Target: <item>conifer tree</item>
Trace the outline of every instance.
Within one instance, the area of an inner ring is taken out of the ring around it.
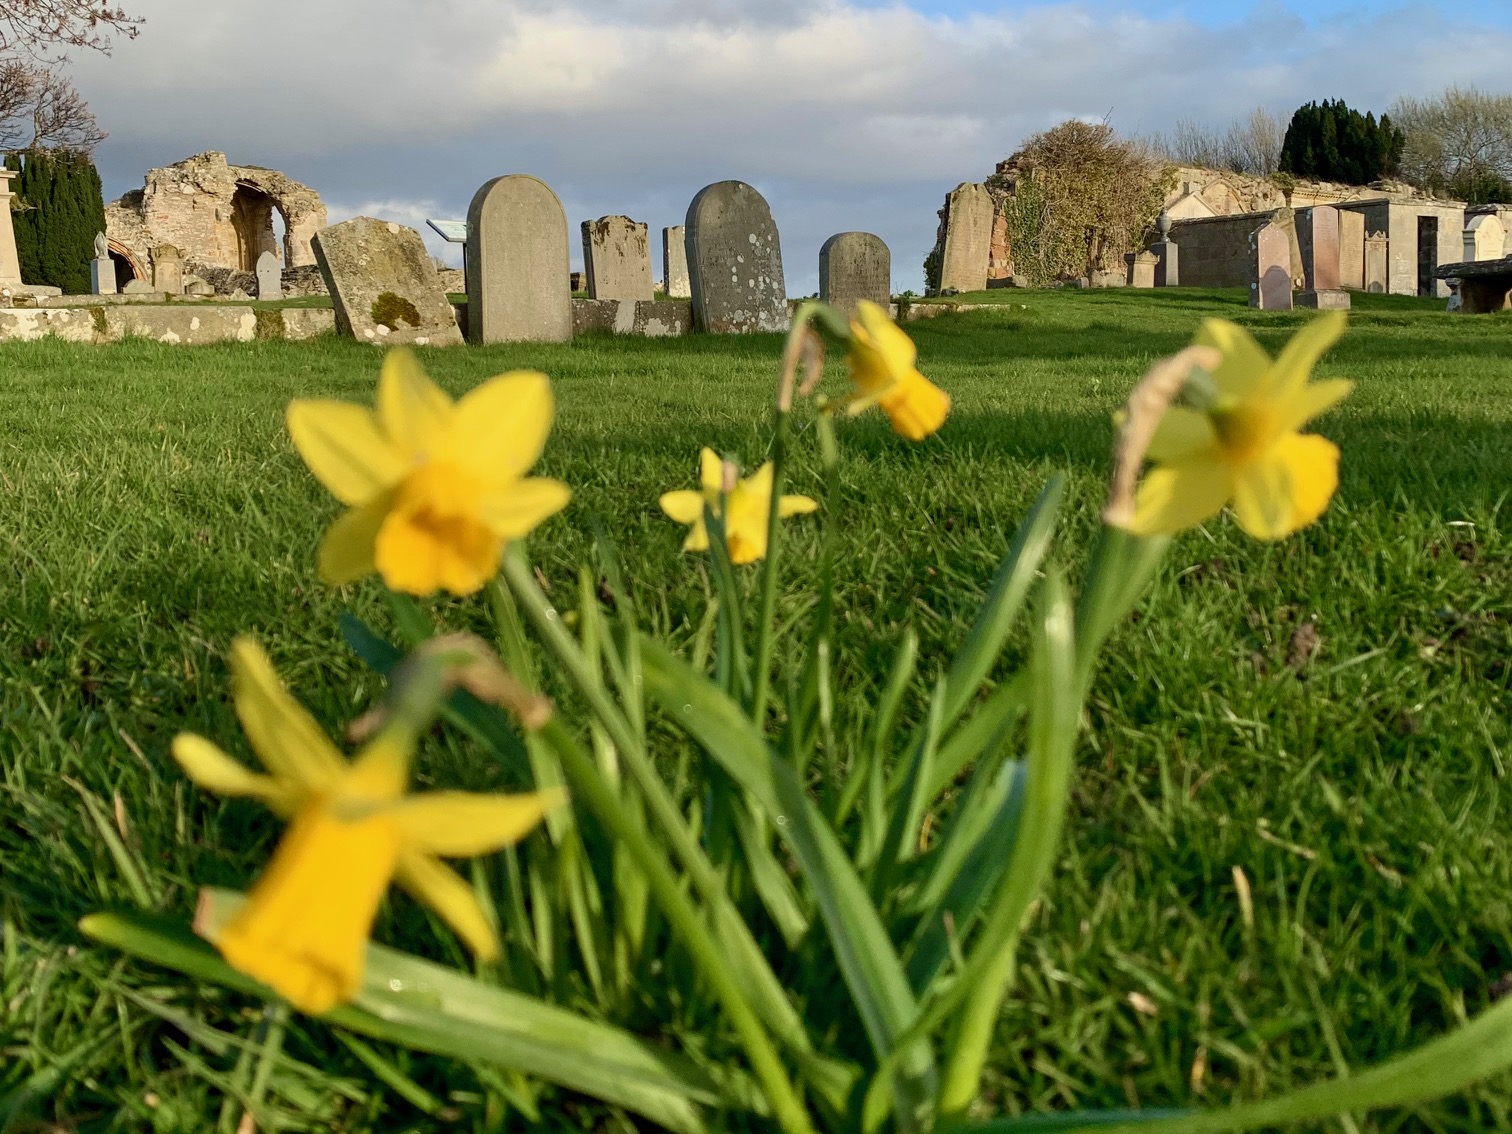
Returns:
[[[1396,174],[1405,142],[1405,135],[1384,114],[1378,122],[1372,113],[1364,115],[1350,108],[1341,100],[1306,103],[1294,113],[1282,146],[1279,169],[1296,176],[1365,184]]]
[[[93,237],[105,227],[102,187],[98,173],[87,155],[55,150],[36,150],[8,157],[6,165],[21,171],[12,186],[21,207],[13,216],[22,277],[26,282],[61,287],[65,294],[84,294],[90,290],[89,262],[93,255]]]

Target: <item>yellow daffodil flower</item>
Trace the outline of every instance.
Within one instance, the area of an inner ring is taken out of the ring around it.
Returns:
[[[857,318],[852,321],[847,357],[854,392],[845,404],[849,415],[855,415],[876,404],[882,409],[898,434],[910,440],[919,441],[940,429],[952,405],[948,394],[925,378],[916,368],[917,349],[909,336],[893,323],[884,307],[864,300],[857,303]]]
[[[454,402],[427,378],[411,352],[396,348],[385,357],[379,379],[376,412],[355,404],[326,400],[296,400],[288,407],[287,422],[293,441],[310,470],[349,509],[327,532],[319,551],[319,572],[329,583],[348,583],[376,570],[391,589],[423,596],[442,589],[460,595],[477,591],[497,572],[504,543],[522,537],[568,503],[570,489],[556,480],[524,476],[541,454],[553,417],[553,399],[547,378],[537,372],[517,371],[496,376]]]
[[[1294,335],[1274,362],[1245,330],[1224,320],[1206,319],[1194,342],[1220,350],[1223,359],[1211,376],[1212,402],[1200,408],[1178,405],[1167,411],[1154,433],[1147,455],[1158,465],[1145,476],[1138,489],[1132,530],[1140,534],[1171,533],[1203,523],[1231,502],[1240,527],[1255,538],[1275,541],[1313,522],[1321,515],[1337,488],[1339,449],[1324,437],[1298,432],[1305,423],[1347,397],[1354,384],[1342,378],[1308,382],[1312,367],[1343,333],[1346,318],[1340,312],[1317,316]]]
[[[676,522],[692,525],[683,545],[685,551],[706,551],[710,543],[703,516],[706,502],[714,515],[723,518],[729,559],[734,564],[747,564],[764,557],[767,551],[768,521],[773,485],[773,465],[768,461],[749,477],[738,481],[728,494],[728,515],[722,515],[722,494],[723,464],[718,455],[706,447],[701,450],[700,490],[678,490],[663,494],[659,501],[662,510]],[[816,511],[818,504],[805,495],[783,495],[779,503],[780,518]]]
[[[446,791],[407,796],[410,745],[383,731],[349,764],[312,718],[284,689],[264,652],[250,638],[238,638],[231,653],[235,705],[251,744],[268,771],[255,773],[197,734],[179,734],[173,744],[173,755],[195,784],[223,795],[256,797],[291,823],[245,904],[211,939],[231,966],[267,984],[302,1011],[316,1015],[352,998],[361,986],[367,942],[380,900],[393,880],[435,911],[485,960],[498,956],[499,943],[470,886],[436,856],[477,856],[520,841],[563,796],[559,791],[514,795],[483,795]]]

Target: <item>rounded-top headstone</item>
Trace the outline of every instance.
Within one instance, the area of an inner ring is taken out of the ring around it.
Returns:
[[[890,300],[890,251],[881,237],[865,232],[853,231],[834,235],[823,244],[819,256],[819,294],[821,300],[841,310],[848,316],[854,316],[858,300],[868,300],[886,308]]]
[[[766,201],[754,187],[740,181],[724,181],[707,186],[695,196],[687,211],[685,240],[695,323],[701,330],[718,333],[783,332],[790,326],[778,232]]]
[[[514,174],[491,179],[477,190],[469,206],[466,246],[466,290],[468,298],[468,341],[475,343],[514,341],[567,341],[573,336],[567,218],[558,197],[545,183],[530,175]]]

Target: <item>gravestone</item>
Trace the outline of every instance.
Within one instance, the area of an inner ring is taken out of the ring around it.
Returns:
[[[1127,266],[1127,286],[1134,288],[1154,288],[1158,261],[1157,255],[1149,250],[1137,253],[1126,254],[1125,259]]]
[[[685,241],[694,319],[699,329],[714,333],[783,332],[790,326],[778,231],[766,201],[754,187],[740,181],[723,181],[707,186],[694,197],[687,212]]]
[[[121,287],[121,294],[130,295],[154,295],[161,294],[154,284],[144,279],[134,278]]]
[[[979,291],[986,288],[993,230],[995,207],[992,199],[984,184],[963,183],[948,194],[946,201],[945,238],[942,252],[939,291],[953,290],[957,292]]]
[[[118,291],[114,264],[109,255],[108,240],[104,232],[99,232],[94,239],[94,256],[90,262],[91,294],[114,294]]]
[[[1385,293],[1388,285],[1388,239],[1385,232],[1378,231],[1368,234],[1364,241],[1363,269],[1364,275],[1364,291],[1371,293]]]
[[[650,300],[654,297],[647,225],[622,215],[614,215],[580,223],[588,294],[590,299]]]
[[[16,291],[22,284],[12,218],[10,181],[18,174],[15,170],[0,169],[0,287],[9,287]]]
[[[264,250],[259,256],[256,262],[257,292],[259,300],[277,300],[282,299],[281,265],[277,257],[273,252]]]
[[[664,291],[668,298],[687,298],[691,296],[685,240],[685,226],[679,225],[663,228],[662,235],[664,274]]]
[[[886,309],[890,301],[890,252],[884,241],[874,234],[863,232],[845,232],[830,237],[821,248],[819,256],[819,298],[841,310],[848,317],[854,317],[858,300],[868,300]]]
[[[1465,262],[1501,259],[1505,253],[1505,228],[1501,220],[1494,214],[1481,214],[1471,218],[1465,227],[1463,253]]]
[[[151,287],[155,291],[175,295],[182,294],[183,258],[181,252],[176,246],[164,243],[151,248],[151,258],[153,278]]]
[[[1342,209],[1338,211],[1339,227],[1339,285],[1345,289],[1360,290],[1364,289],[1364,258],[1365,216],[1363,212]]]
[[[377,344],[453,345],[462,342],[453,310],[439,284],[437,275],[420,234],[410,227],[368,217],[357,217],[321,230],[312,237],[312,249],[332,300],[338,331],[359,341]]]
[[[1179,286],[1179,251],[1176,244],[1170,237],[1172,218],[1168,212],[1162,212],[1157,219],[1158,238],[1152,245],[1150,250],[1157,258],[1154,276],[1154,287]]]
[[[1330,206],[1316,206],[1297,213],[1297,236],[1302,256],[1305,288],[1296,299],[1298,305],[1309,308],[1345,310],[1350,307],[1349,295],[1340,286],[1339,210]]]
[[[215,293],[214,289],[208,282],[198,277],[194,277],[185,284],[185,295],[203,298],[213,297]]]
[[[1290,248],[1290,239],[1285,229],[1279,225],[1267,222],[1251,235],[1249,243],[1251,277],[1249,306],[1267,310],[1289,310],[1293,308]]]
[[[478,189],[469,205],[465,266],[469,341],[477,344],[512,341],[566,342],[572,337],[571,282],[567,221],[559,199],[545,183],[530,175],[514,174],[491,179]]]

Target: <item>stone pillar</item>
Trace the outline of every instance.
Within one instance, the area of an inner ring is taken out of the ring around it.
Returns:
[[[962,183],[946,197],[946,231],[942,255],[939,290],[962,292],[980,291],[987,287],[995,205],[986,187],[976,183]]]
[[[17,175],[16,171],[0,168],[0,287],[19,289],[22,284],[10,205],[12,194],[10,188],[11,179]]]
[[[1371,293],[1386,293],[1388,285],[1388,239],[1385,232],[1378,231],[1368,234],[1364,241],[1363,266],[1363,280],[1364,290]]]
[[[1251,276],[1249,306],[1265,310],[1289,310],[1293,308],[1290,245],[1290,237],[1282,226],[1268,222],[1252,234],[1249,243]]]
[[[691,298],[691,293],[685,242],[685,225],[663,227],[662,236],[664,271],[664,290],[667,298]]]
[[[1177,245],[1170,237],[1172,218],[1168,212],[1162,212],[1157,221],[1158,238],[1149,249],[1156,257],[1154,280],[1154,287],[1179,286],[1179,258]]]

